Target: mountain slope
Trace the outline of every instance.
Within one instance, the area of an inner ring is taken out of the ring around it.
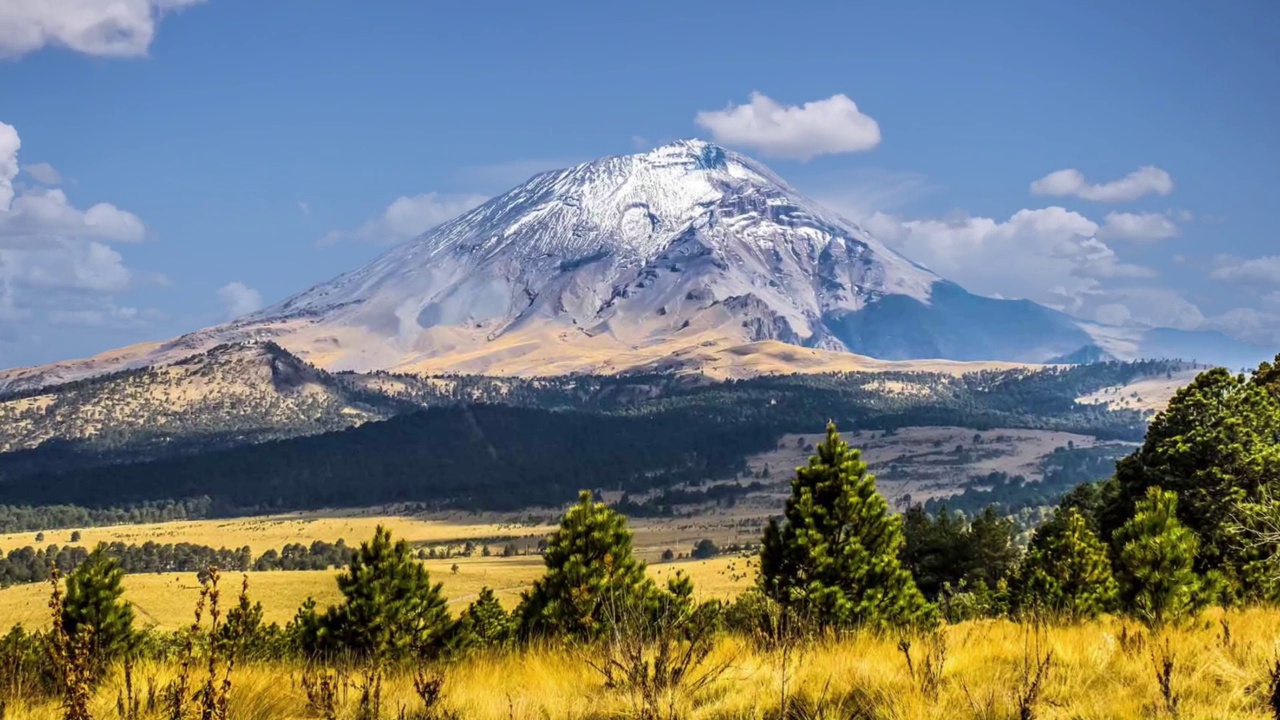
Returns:
[[[168,363],[222,344],[254,340],[272,340],[317,367],[333,370],[532,375],[623,372],[672,364],[696,373],[691,357],[720,367],[744,346],[765,341],[886,359],[994,360],[1034,363],[1066,358],[1149,357],[1142,332],[1086,324],[1035,303],[978,297],[901,256],[853,223],[808,200],[755,160],[693,139],[634,155],[611,157],[540,175],[352,271],[249,316],[163,343],[138,346],[88,360],[0,374],[0,388],[29,388],[125,368]],[[1153,335],[1159,354],[1215,360],[1194,337]]]
[[[395,401],[357,389],[305,363],[272,343],[219,346],[168,365],[121,372],[48,389],[0,397],[0,453],[35,448],[53,439],[86,451],[109,452],[126,449],[137,457],[167,452],[176,446],[197,442],[204,446],[231,445],[340,429],[392,416],[396,411]]]

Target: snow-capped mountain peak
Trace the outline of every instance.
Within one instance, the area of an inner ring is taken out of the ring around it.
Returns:
[[[171,340],[50,368],[15,371],[0,380],[15,387],[176,360],[223,343],[270,340],[324,369],[539,374],[699,366],[719,352],[718,364],[738,362],[740,349],[765,340],[888,359],[998,360],[1027,362],[1114,355],[1115,342],[1099,345],[1100,330],[1036,303],[976,297],[887,247],[859,226],[805,198],[765,166],[748,157],[701,140],[689,138],[638,154],[615,156],[539,174],[507,192],[392,249],[362,267],[236,321]],[[1121,356],[1145,356],[1142,338],[1134,338]]]
[[[890,292],[926,300],[937,277],[882,245],[859,227],[809,202],[762,164],[702,140],[681,140],[641,154],[608,157],[561,170],[540,173],[521,185],[391,251],[359,270],[299,294],[252,317],[261,320],[371,302],[391,291],[400,303],[415,297],[420,310],[445,306],[457,282],[469,292],[477,290],[476,272],[505,285],[515,284],[527,295],[539,295],[558,275],[590,269],[598,306],[579,308],[574,319],[584,323],[602,310],[616,292],[656,266],[707,255],[733,282],[711,283],[731,294],[712,293],[718,299],[771,287],[806,294],[829,294],[823,301],[806,302],[801,296],[778,300],[803,304],[794,321],[807,312],[814,317],[837,306],[855,309],[869,299]],[[491,302],[480,302],[475,317],[492,318]],[[486,280],[481,296],[495,300],[492,283]],[[495,312],[518,312],[524,308],[505,307]],[[800,321],[799,336],[811,335]]]

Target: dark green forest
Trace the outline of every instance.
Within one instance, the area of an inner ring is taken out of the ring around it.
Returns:
[[[1140,413],[1075,403],[1074,398],[1100,388],[1181,369],[1180,362],[1109,363],[1038,370],[985,371],[958,377],[927,373],[793,375],[714,383],[664,375],[514,379],[459,377],[430,380],[410,376],[338,374],[323,377],[346,386],[348,399],[405,411],[390,419],[327,433],[227,447],[223,435],[210,447],[201,447],[198,438],[174,438],[174,454],[140,462],[122,462],[130,449],[128,437],[108,434],[108,445],[52,440],[36,448],[0,455],[0,519],[21,517],[26,506],[74,505],[61,515],[118,517],[171,502],[208,497],[195,516],[402,502],[424,503],[428,507],[504,510],[566,503],[582,487],[642,492],[741,473],[746,456],[769,449],[784,433],[815,428],[832,419],[849,429],[890,430],[907,426],[950,425],[981,429],[1001,427],[1073,431],[1108,439],[1138,440],[1147,426]],[[885,394],[876,384],[889,379],[930,387],[928,395]],[[95,380],[75,384],[82,396]],[[16,519],[10,526],[35,527]]]

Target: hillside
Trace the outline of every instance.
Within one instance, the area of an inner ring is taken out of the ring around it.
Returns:
[[[131,370],[38,390],[0,396],[0,453],[31,449],[50,441],[61,441],[79,448],[106,452],[126,448],[142,456],[197,442],[203,447],[251,443],[276,438],[326,432],[394,416],[396,402],[363,391],[305,363],[272,343],[246,343],[217,347],[172,364]]]

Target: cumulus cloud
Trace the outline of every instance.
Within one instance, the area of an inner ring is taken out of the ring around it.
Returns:
[[[403,196],[395,200],[379,217],[366,222],[354,230],[332,231],[320,239],[319,245],[328,245],[349,240],[384,245],[396,244],[413,238],[438,225],[482,204],[487,199],[484,195],[468,194],[442,194],[432,192],[410,197]]]
[[[49,163],[34,163],[36,164],[24,165],[20,169],[37,182],[49,186],[55,186],[61,184],[62,178],[59,172]]]
[[[1118,202],[1133,201],[1149,194],[1169,195],[1175,186],[1169,173],[1155,166],[1143,166],[1121,179],[1101,184],[1090,184],[1081,171],[1074,169],[1059,170],[1032,182],[1030,187],[1032,194],[1054,196],[1071,196],[1083,199],[1104,202]]]
[[[0,57],[19,57],[52,45],[95,56],[116,57],[141,56],[147,53],[161,18],[167,13],[200,3],[205,0],[4,0],[0,5]]]
[[[1168,215],[1161,213],[1141,213],[1111,212],[1105,217],[1103,226],[1099,231],[1099,237],[1110,240],[1129,240],[1141,242],[1151,242],[1176,237],[1180,231],[1178,226]]]
[[[1258,286],[1280,286],[1280,256],[1265,256],[1247,260],[1236,258],[1222,258],[1219,266],[1210,272],[1210,278],[1228,283]]]
[[[98,203],[83,211],[71,205],[65,193],[58,189],[34,189],[17,196],[11,202],[7,212],[0,212],[0,246],[27,246],[41,243],[51,237],[89,239],[121,242],[140,242],[146,238],[146,228],[138,217],[109,203]]]
[[[1156,274],[1147,268],[1122,262],[1110,247],[1097,237],[1099,226],[1084,216],[1060,207],[1020,210],[1005,221],[964,215],[941,219],[905,220],[877,212],[863,221],[869,230],[910,257],[979,294],[1029,299],[1048,304],[1096,288],[1102,279],[1149,278]]]
[[[135,327],[148,321],[148,312],[115,304],[114,295],[131,288],[139,279],[112,244],[144,241],[148,232],[139,217],[108,203],[98,203],[84,210],[74,206],[62,190],[54,188],[23,188],[13,183],[20,167],[34,177],[42,171],[17,163],[21,141],[14,127],[0,122],[0,324],[39,323],[46,325],[90,325],[102,327]],[[25,326],[8,329],[20,336],[31,327]]]
[[[757,149],[766,155],[804,160],[820,155],[864,151],[876,147],[881,141],[880,129],[876,120],[862,112],[853,100],[843,94],[797,106],[785,106],[758,92],[753,92],[747,104],[729,106],[722,110],[697,112],[695,123],[709,131],[717,142]]]
[[[220,288],[217,292],[218,297],[223,304],[226,315],[229,319],[237,317],[256,311],[263,306],[262,296],[259,291],[246,285],[239,281],[233,281]]]

